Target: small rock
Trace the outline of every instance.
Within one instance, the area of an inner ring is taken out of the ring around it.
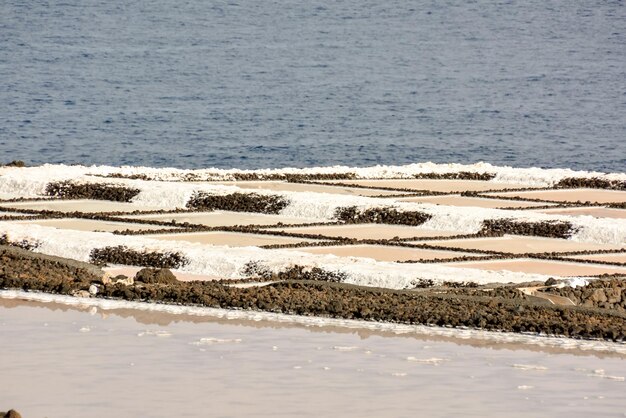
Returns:
[[[595,289],[591,295],[589,299],[593,302],[598,303],[606,302],[607,300],[606,294],[604,290],[602,289]]]
[[[84,290],[76,290],[72,292],[71,291],[71,295],[75,297],[81,297],[86,298],[90,297],[90,293],[88,291]]]
[[[91,295],[96,295],[98,292],[98,286],[94,284],[90,285],[88,293]]]
[[[612,304],[619,303],[621,300],[621,293],[620,289],[616,288],[611,288],[613,289],[606,289],[605,293],[607,298],[608,303]]]
[[[178,282],[175,276],[169,269],[164,269],[142,268],[135,276],[134,280],[143,282],[144,283],[152,283],[170,284]]]
[[[557,284],[558,282],[557,280],[551,277],[545,281],[545,286],[553,286]]]

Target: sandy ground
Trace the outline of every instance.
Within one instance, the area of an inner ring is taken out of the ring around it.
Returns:
[[[92,200],[82,199],[80,200],[59,200],[0,203],[0,207],[20,208],[36,210],[45,210],[65,212],[73,212],[77,211],[89,213],[104,212],[124,212],[143,211],[158,210],[163,208],[148,206],[144,206],[130,203],[99,200]]]
[[[392,239],[396,237],[401,238],[426,237],[433,237],[457,235],[458,231],[446,231],[425,229],[406,226],[375,224],[362,224],[358,225],[317,226],[305,227],[299,227],[276,229],[290,233],[311,234],[318,234],[330,237],[342,237],[354,239]]]
[[[465,252],[444,251],[402,247],[394,247],[375,245],[349,245],[345,246],[304,247],[293,250],[308,252],[316,254],[331,254],[343,257],[358,257],[371,258],[380,261],[396,261],[444,259],[467,256],[482,256],[480,254]]]
[[[566,208],[536,210],[538,212],[555,215],[580,216],[592,216],[598,218],[605,218],[626,219],[626,210],[601,207],[583,207],[579,208]]]
[[[468,197],[457,195],[448,195],[444,196],[420,196],[395,199],[399,201],[422,203],[429,203],[443,205],[469,207],[494,208],[520,208],[540,206],[545,206],[545,203],[541,203],[522,201],[515,201],[504,199],[496,199],[484,198]]]
[[[204,232],[176,234],[166,234],[150,235],[150,238],[173,241],[184,241],[191,242],[214,245],[223,245],[235,247],[273,245],[276,244],[291,244],[301,242],[313,242],[318,241],[312,239],[285,237],[281,236],[263,235],[229,232]]]
[[[283,181],[234,181],[232,182],[212,182],[208,184],[220,184],[239,187],[245,189],[259,189],[276,191],[307,192],[323,193],[347,195],[362,196],[375,196],[396,195],[401,193],[395,191],[368,189],[350,187],[332,186],[313,184],[291,183]]]
[[[370,187],[379,187],[405,189],[420,190],[426,190],[444,192],[479,191],[524,188],[528,188],[528,185],[513,183],[500,183],[488,181],[472,180],[440,180],[418,179],[383,179],[381,180],[340,180],[332,182],[348,185],[358,185]]]
[[[569,189],[555,190],[533,191],[511,192],[502,192],[492,193],[489,195],[498,196],[519,197],[524,198],[539,199],[560,202],[574,202],[578,201],[585,202],[603,203],[626,202],[626,191],[607,190],[599,189],[588,189],[582,188],[580,189]]]
[[[621,267],[606,265],[587,264],[583,263],[527,259],[513,259],[509,260],[499,260],[447,263],[448,267],[473,268],[492,271],[503,270],[518,272],[560,276],[580,276],[610,274],[626,274],[626,267]]]
[[[562,252],[596,250],[603,250],[618,249],[626,247],[626,244],[622,246],[616,245],[587,243],[568,240],[539,237],[508,235],[501,237],[477,238],[469,239],[447,240],[420,241],[415,243],[427,244],[441,246],[451,247],[471,250],[472,249],[513,253],[515,254],[553,252]]]
[[[603,262],[618,263],[626,263],[626,252],[621,253],[609,254],[589,254],[572,256],[568,256],[567,258],[583,260],[591,260]]]
[[[156,225],[136,224],[120,222],[102,221],[98,220],[80,219],[69,218],[65,219],[47,219],[23,221],[10,221],[14,223],[22,223],[33,224],[61,229],[65,229],[81,231],[101,231],[108,232],[128,230],[136,231],[145,230],[156,230],[163,229],[163,227]]]
[[[174,220],[179,223],[201,224],[212,227],[217,226],[256,225],[273,225],[281,222],[284,224],[293,224],[314,223],[319,221],[317,220],[305,218],[287,217],[279,215],[271,215],[240,212],[218,211],[212,212],[175,213],[167,214],[139,215],[130,215],[126,218],[152,220],[167,222]]]

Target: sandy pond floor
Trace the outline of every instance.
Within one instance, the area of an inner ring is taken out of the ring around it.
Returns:
[[[4,382],[0,397],[1,407],[18,409],[25,417],[48,416],[115,417],[210,416],[310,416],[375,417],[448,416],[565,416],[569,417],[622,416],[626,411],[625,389],[626,357],[616,354],[439,337],[403,335],[363,330],[309,327],[271,322],[186,316],[121,309],[106,311],[48,303],[0,299],[0,367]]]

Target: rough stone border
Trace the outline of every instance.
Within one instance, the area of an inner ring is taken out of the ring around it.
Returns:
[[[65,199],[82,199],[103,200],[119,202],[129,202],[140,193],[139,189],[117,185],[102,183],[75,183],[71,181],[61,181],[46,184],[45,195]]]
[[[550,305],[522,294],[513,287],[496,287],[489,293],[471,284],[450,289],[396,290],[355,286],[341,283],[343,276],[322,269],[315,270],[296,266],[283,272],[285,280],[260,287],[239,288],[210,281],[159,283],[142,283],[138,281],[105,280],[104,274],[90,273],[83,263],[11,249],[0,249],[0,257],[8,257],[7,266],[20,271],[19,278],[0,270],[0,288],[14,288],[63,294],[125,299],[123,300],[179,304],[234,309],[247,309],[303,315],[309,315],[400,323],[475,328],[514,332],[538,333],[578,338],[626,341],[626,315],[613,310],[573,306],[569,307]],[[253,276],[258,273],[251,267]],[[419,277],[414,282],[419,285]]]
[[[577,231],[571,223],[563,221],[542,221],[538,222],[524,221],[518,221],[510,218],[508,219],[488,219],[483,221],[483,225],[480,234],[490,235],[499,234],[505,234],[559,238],[567,239]]]
[[[279,214],[290,202],[282,196],[278,195],[263,195],[255,193],[242,193],[238,192],[225,195],[215,195],[202,192],[196,192],[187,203],[188,208],[199,210],[225,210],[239,212],[247,212],[271,214]]]
[[[124,246],[116,246],[114,247],[108,246],[103,248],[94,248],[90,253],[90,262],[96,265],[117,264],[159,268],[179,268],[188,264],[189,260],[179,252],[167,252],[163,253],[157,252],[137,251]]]
[[[354,205],[349,207],[341,207],[336,209],[334,216],[338,221],[348,224],[377,223],[378,224],[393,224],[413,226],[419,226],[433,217],[425,212],[413,211],[407,211],[401,212],[389,207],[380,207],[364,209],[360,209]]]
[[[583,188],[603,189],[618,190],[626,190],[626,181],[601,179],[597,177],[588,178],[574,177],[569,177],[562,179],[553,186],[556,188],[564,189]]]

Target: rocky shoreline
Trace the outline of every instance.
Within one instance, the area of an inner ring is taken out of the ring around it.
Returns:
[[[626,312],[608,308],[593,299],[584,306],[569,306],[551,305],[544,299],[522,293],[518,288],[506,285],[482,287],[471,284],[453,287],[431,287],[429,283],[416,283],[415,290],[396,290],[362,287],[340,283],[342,279],[334,273],[297,267],[275,275],[250,267],[250,281],[264,281],[270,284],[245,288],[236,287],[225,281],[201,281],[183,282],[174,280],[167,270],[142,270],[133,278],[119,277],[109,278],[96,265],[33,253],[27,250],[2,245],[0,249],[0,288],[158,303],[200,306],[219,308],[256,310],[291,314],[450,327],[465,327],[496,331],[535,333],[583,339],[598,339],[621,342],[626,341]],[[626,278],[607,277],[593,282],[593,290],[606,281],[611,289],[620,289],[620,306],[626,305]],[[570,292],[564,288],[557,291]],[[584,294],[587,289],[579,288]]]

